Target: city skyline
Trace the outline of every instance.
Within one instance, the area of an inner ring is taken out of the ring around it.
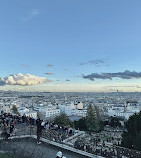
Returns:
[[[140,60],[141,56],[141,35],[141,22],[140,18],[141,10],[141,1],[137,0],[133,1],[129,0],[122,1],[122,0],[117,1],[107,0],[109,1],[99,0],[95,1],[77,0],[79,1],[73,0],[69,1],[61,0],[48,1],[44,0],[42,2],[36,1],[18,1],[16,0],[11,2],[7,1],[1,2],[0,9],[0,17],[1,21],[0,30],[1,37],[0,40],[0,52],[1,56],[0,69],[0,90],[34,91],[67,92],[67,91],[78,92],[111,92],[119,90],[119,91],[128,92],[141,91],[141,64]]]

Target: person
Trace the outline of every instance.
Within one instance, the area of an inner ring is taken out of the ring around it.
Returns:
[[[10,127],[10,129],[9,133],[12,134],[14,129],[14,125],[11,124]]]
[[[36,120],[37,130],[37,144],[41,144],[40,139],[42,132],[42,128],[41,124],[42,122],[38,116],[38,119]]]
[[[5,121],[3,124],[3,130],[2,134],[1,134],[4,139],[7,140],[8,140],[8,139],[10,136],[11,135],[7,133],[8,126],[7,125]]]
[[[56,158],[66,158],[65,155],[64,157],[61,151],[60,151],[56,154]]]
[[[56,158],[62,158],[62,152],[60,151],[56,154]]]
[[[41,122],[42,130],[45,126],[45,123],[42,119]]]
[[[49,123],[47,122],[45,126],[46,131],[48,132],[49,130]]]

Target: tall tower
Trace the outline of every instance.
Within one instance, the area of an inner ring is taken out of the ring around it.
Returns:
[[[127,110],[128,104],[126,100],[124,103],[124,112],[128,111]]]

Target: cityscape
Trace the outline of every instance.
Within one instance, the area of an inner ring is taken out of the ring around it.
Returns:
[[[93,157],[97,156],[108,157],[120,157],[124,156],[129,157],[141,157],[141,152],[137,151],[140,150],[140,146],[137,146],[129,148],[125,148],[123,144],[124,142],[123,135],[126,130],[126,122],[131,119],[131,117],[140,113],[141,107],[141,92],[126,92],[128,93],[120,92],[104,93],[88,92],[90,93],[82,92],[65,92],[27,92],[5,91],[1,91],[0,96],[0,111],[2,120],[5,118],[8,126],[11,125],[11,120],[14,120],[15,124],[10,135],[14,137],[24,135],[36,135],[36,122],[37,118],[41,118],[44,123],[44,128],[42,132],[42,137],[48,140],[61,144],[65,144],[67,148],[72,147],[75,154],[75,149],[78,149],[86,152],[83,154],[78,152],[81,156],[79,157]],[[91,104],[94,109],[94,115],[91,113],[93,109],[89,109]],[[87,121],[88,116],[91,120]],[[2,129],[2,121],[1,123],[1,131]],[[88,124],[90,121],[91,123],[88,127]],[[37,153],[33,155],[37,156]],[[5,145],[1,148],[5,147]]]
[[[82,93],[84,92],[79,93],[67,92],[69,93],[58,92],[54,93],[46,92],[25,92],[1,91],[0,99],[0,103],[1,107],[0,108],[1,112],[9,113],[13,111],[12,110],[13,106],[16,106],[19,114],[28,116],[33,117],[37,117],[37,113],[39,113],[43,118],[43,119],[47,118],[51,118],[61,113],[65,113],[69,117],[73,116],[80,117],[86,117],[87,109],[89,105],[90,104],[91,104],[98,107],[100,115],[104,117],[109,116],[109,117],[113,116],[120,117],[127,120],[129,119],[129,117],[135,113],[139,113],[141,106],[141,99],[140,97],[141,93],[137,92],[138,93],[125,93],[121,92],[105,93]]]
[[[0,158],[89,158],[141,158],[141,61],[141,22],[140,18],[141,12],[141,0],[120,0],[116,1],[108,0],[52,0],[40,0],[20,1],[16,0],[10,1],[5,0],[0,3],[0,17],[1,21],[0,30],[0,129]]]

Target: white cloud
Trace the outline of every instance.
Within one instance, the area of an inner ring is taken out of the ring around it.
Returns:
[[[18,73],[20,74],[11,75],[5,78],[1,78],[1,82],[4,83],[0,85],[17,85],[28,86],[41,84],[46,82],[50,82],[50,80],[47,80],[47,79],[43,77],[39,77],[34,75],[29,74],[23,75],[22,73]]]
[[[34,9],[30,11],[28,15],[23,18],[22,17],[22,22],[26,22],[30,20],[39,14],[39,11],[35,9]]]

